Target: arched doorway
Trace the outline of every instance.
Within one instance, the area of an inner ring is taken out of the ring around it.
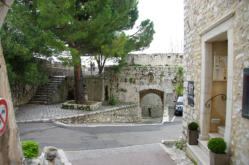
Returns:
[[[147,90],[143,90],[139,92],[139,98],[140,106],[142,110],[142,117],[148,118],[146,117],[157,118],[161,118],[163,117],[164,109],[164,92],[159,90],[153,89],[149,89]]]

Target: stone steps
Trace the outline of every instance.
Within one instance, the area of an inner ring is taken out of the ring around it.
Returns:
[[[47,104],[49,102],[45,101],[39,101],[33,100],[29,102],[31,103],[29,104]]]
[[[218,126],[218,132],[221,136],[222,134],[224,138],[225,128],[224,126],[223,126]]]
[[[223,138],[225,137],[221,134],[217,133],[209,133],[208,136],[209,134],[209,139],[214,138],[219,138],[217,137],[222,138]]]
[[[203,151],[207,154],[209,154],[209,150],[207,146],[208,142],[208,140],[202,140],[198,139],[198,144],[199,146],[202,150]]]
[[[30,101],[31,104],[49,104],[50,101],[52,96],[56,91],[61,83],[65,78],[65,76],[54,76],[49,78],[49,82],[46,84],[39,87],[36,93],[32,98]]]
[[[210,161],[209,154],[208,154],[204,151],[202,149],[199,145],[191,145],[187,144],[187,149],[186,151],[188,155],[189,156],[196,161],[198,165],[209,165],[210,163]]]
[[[208,140],[202,140],[198,139],[198,145],[191,145],[187,144],[187,154],[192,158],[199,164],[197,165],[209,165],[210,162],[209,153],[210,152],[207,146],[208,142]],[[221,137],[219,138],[224,138],[225,127],[223,126],[219,126],[218,128],[218,132],[216,133],[208,133],[209,139],[214,138]]]

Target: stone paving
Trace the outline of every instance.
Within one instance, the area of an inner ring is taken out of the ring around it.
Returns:
[[[29,104],[25,104],[27,105],[20,106],[16,111],[16,118],[17,122],[32,121],[53,120],[52,119],[64,117],[72,115],[76,115],[81,114],[88,113],[88,112],[80,110],[73,110],[63,109],[61,108],[61,104],[47,105],[41,105]]]
[[[173,145],[166,145],[165,147],[165,151],[169,154],[170,158],[177,164],[175,165],[194,165],[194,164],[187,156],[185,151],[178,149]]]
[[[15,109],[16,121],[19,122],[45,122],[53,120],[70,116],[76,116],[82,114],[87,114],[91,112],[89,111],[77,110],[63,109],[61,108],[61,104],[45,105],[30,104],[26,104],[19,107]],[[155,123],[161,123],[161,119],[159,118],[148,118],[150,119],[145,119],[138,123],[150,124]],[[99,110],[103,110],[112,108],[115,106],[102,105],[99,109]],[[166,112],[164,115],[163,122],[171,121],[172,117],[165,116]],[[121,103],[117,106],[123,105],[127,105],[127,103]]]

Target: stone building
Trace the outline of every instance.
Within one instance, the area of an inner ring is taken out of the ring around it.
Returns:
[[[206,145],[208,139],[219,136],[224,138],[227,144],[227,150],[231,157],[231,165],[249,165],[249,131],[248,108],[248,97],[247,76],[244,76],[245,81],[243,86],[243,73],[249,73],[245,68],[249,68],[249,0],[184,0],[184,11],[185,15],[184,20],[185,27],[184,54],[185,77],[184,90],[184,119],[183,123],[184,131],[184,135],[186,135],[187,129],[187,124],[193,121],[199,122],[200,128],[199,142],[198,146],[188,146],[186,151],[200,164],[208,164],[209,157]],[[242,99],[245,102],[242,104]]]

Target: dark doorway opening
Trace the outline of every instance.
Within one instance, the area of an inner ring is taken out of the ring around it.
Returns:
[[[108,101],[109,99],[108,86],[105,86],[105,101]]]
[[[67,100],[74,100],[75,99],[74,90],[69,90],[68,93]]]

